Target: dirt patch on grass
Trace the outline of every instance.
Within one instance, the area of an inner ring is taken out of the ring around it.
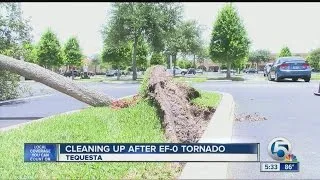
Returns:
[[[267,118],[258,114],[258,113],[249,114],[245,113],[243,113],[238,115],[237,115],[235,119],[237,121],[242,122],[247,121],[251,122],[258,121],[262,121],[267,120]]]
[[[131,98],[116,100],[112,102],[111,107],[113,109],[119,109],[128,107],[137,103],[140,97],[138,96],[140,95],[136,95]]]
[[[207,125],[208,121],[213,113],[214,109],[201,108],[192,104],[190,99],[196,98],[200,96],[199,92],[193,88],[185,84],[173,81],[173,77],[167,72],[163,66],[155,66],[151,71],[150,78],[147,85],[148,91],[148,97],[150,97],[157,106],[159,110],[159,113],[163,120],[162,124],[165,130],[166,137],[172,142],[181,143],[193,143],[198,141],[203,133]]]

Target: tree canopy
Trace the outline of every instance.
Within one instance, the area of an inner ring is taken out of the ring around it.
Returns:
[[[310,52],[308,56],[307,55],[307,60],[308,62],[311,66],[313,68],[316,70],[320,70],[320,48],[318,48]]]
[[[83,55],[81,51],[78,39],[75,37],[70,37],[67,41],[65,45],[64,44],[63,53],[64,62],[66,65],[73,66],[77,66],[75,67],[81,66],[83,57]]]
[[[62,65],[63,65],[63,60],[60,43],[56,35],[52,30],[49,29],[43,33],[39,42],[38,46],[38,50],[37,52],[39,65],[43,66],[47,68],[58,67]]]
[[[248,61],[252,63],[255,63],[266,62],[272,59],[271,54],[271,52],[267,50],[261,49],[259,50],[257,50],[249,53]]]
[[[292,56],[292,54],[289,48],[289,47],[286,46],[282,48],[279,54],[279,58],[280,57]]]
[[[226,63],[228,66],[227,78],[230,78],[230,72],[231,64],[235,61],[242,59],[247,56],[249,49],[250,42],[248,38],[247,33],[243,24],[235,8],[232,4],[226,4],[219,12],[217,18],[213,26],[212,35],[210,45],[210,55],[212,60],[217,62]]]
[[[107,44],[106,40],[113,43],[115,45],[119,45],[121,46],[129,41],[133,43],[132,50],[132,61],[133,79],[135,80],[137,77],[136,69],[137,71],[137,57],[139,42],[139,38],[145,39],[151,46],[155,51],[159,51],[164,47],[164,42],[162,39],[169,30],[175,25],[176,15],[176,5],[172,3],[136,3],[130,2],[128,3],[113,3],[112,8],[110,21],[108,23],[103,32],[105,39],[105,44]]]

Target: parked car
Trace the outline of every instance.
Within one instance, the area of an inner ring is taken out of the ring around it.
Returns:
[[[108,70],[106,73],[106,76],[117,76],[118,70],[116,70],[110,69],[112,70]],[[120,73],[122,72],[118,72]],[[122,74],[120,74],[120,75],[121,75]]]
[[[184,75],[189,71],[186,69],[181,69],[180,67],[176,66],[175,70],[175,74],[180,74]],[[166,70],[172,74],[173,74],[173,68],[172,69],[168,69]]]
[[[246,73],[258,73],[258,70],[254,68],[250,68],[246,70]]]
[[[73,70],[74,77],[79,77],[80,75],[80,71],[76,70]],[[72,77],[72,71],[68,71],[63,74],[63,75],[67,77]]]
[[[276,60],[273,64],[268,74],[268,80],[271,81],[273,80],[278,81],[285,78],[292,78],[293,81],[297,81],[300,78],[304,79],[305,82],[309,82],[311,78],[311,68],[304,58],[291,56],[292,57],[281,57]]]
[[[196,69],[196,73],[199,74],[203,74],[203,70],[201,69]]]
[[[273,63],[267,63],[264,68],[264,76],[266,77],[269,71],[272,66]]]
[[[192,68],[189,68],[186,74],[191,74],[195,75],[196,73],[196,69]]]
[[[219,71],[222,73],[227,73],[227,69],[223,69]],[[232,69],[230,71],[231,73],[235,73],[236,71]]]

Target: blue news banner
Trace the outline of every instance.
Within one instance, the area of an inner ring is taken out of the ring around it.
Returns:
[[[148,162],[160,162],[158,161],[167,162],[230,162],[234,161],[247,162],[258,162],[260,157],[259,143],[229,143],[225,144],[209,143],[192,143],[188,144],[160,143],[96,143],[92,144],[88,143],[82,143],[78,144],[74,143],[48,144],[44,143],[26,143],[24,146],[24,161],[27,162],[102,162],[135,162],[139,161]]]

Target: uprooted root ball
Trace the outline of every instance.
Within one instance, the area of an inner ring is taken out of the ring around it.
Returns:
[[[193,88],[181,83],[174,82],[172,76],[168,74],[163,66],[156,66],[152,68],[147,86],[148,90],[148,96],[155,102],[159,109],[160,114],[163,119],[162,123],[165,130],[165,133],[168,139],[173,142],[177,142],[188,143],[197,142],[201,136],[207,124],[207,121],[214,110],[215,109],[207,109],[198,107],[191,104],[190,101],[192,99],[200,96],[199,92]]]

